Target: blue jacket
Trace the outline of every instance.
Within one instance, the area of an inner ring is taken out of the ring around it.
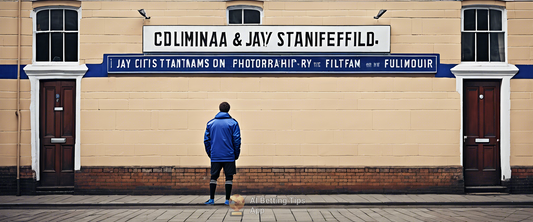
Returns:
[[[227,112],[219,112],[214,119],[210,120],[207,125],[204,137],[204,144],[207,155],[211,158],[211,162],[233,162],[239,158],[241,142],[240,129],[237,121],[231,117]]]

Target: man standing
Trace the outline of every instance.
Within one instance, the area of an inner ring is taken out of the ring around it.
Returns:
[[[225,204],[229,206],[229,201],[231,193],[233,176],[236,172],[236,168],[235,161],[239,158],[241,142],[240,129],[237,121],[231,117],[228,113],[230,109],[230,105],[226,102],[222,102],[219,107],[220,112],[216,115],[214,119],[210,120],[207,125],[204,137],[204,143],[206,152],[211,160],[210,199],[205,204],[213,205],[216,188],[221,169],[223,168],[224,170],[226,180],[225,184],[226,194],[226,199]]]

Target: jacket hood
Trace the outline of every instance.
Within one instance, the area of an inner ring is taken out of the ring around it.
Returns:
[[[219,112],[215,117],[215,119],[221,119],[230,118],[232,117],[228,114],[230,113],[224,112]]]

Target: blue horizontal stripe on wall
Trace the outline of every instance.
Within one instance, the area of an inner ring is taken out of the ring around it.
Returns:
[[[106,64],[102,63],[103,64],[87,64],[88,70],[84,77],[84,78],[97,77],[107,77],[108,75],[106,71]],[[17,79],[17,65],[5,65],[0,65],[0,79]],[[520,70],[512,79],[533,79],[533,65],[515,65]],[[455,64],[439,64],[438,71],[435,75],[435,77],[440,78],[455,78],[450,69],[457,65]],[[23,69],[26,65],[21,65],[21,79],[29,79]]]
[[[512,78],[514,79],[533,79],[533,65],[516,65],[516,66],[519,70],[517,74]]]
[[[106,66],[105,62],[101,64],[86,64],[86,65],[88,68],[88,70],[84,76],[84,78],[87,77],[107,77],[108,75],[106,70]]]
[[[448,78],[455,78],[455,76],[451,73],[450,69],[457,65],[455,64],[439,64],[437,72],[435,75],[435,77]]]
[[[0,79],[17,79],[17,65],[0,65]],[[23,69],[26,66],[21,64],[20,69],[21,70],[20,75],[21,79],[28,79],[27,75],[26,74]]]

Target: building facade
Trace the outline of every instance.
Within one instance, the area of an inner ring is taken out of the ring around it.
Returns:
[[[64,191],[85,194],[207,194],[209,179],[209,161],[202,142],[206,124],[218,111],[218,104],[224,100],[231,104],[230,114],[240,123],[243,143],[233,193],[248,194],[293,193],[461,193],[477,190],[494,190],[521,193],[533,193],[533,2],[526,1],[220,1],[23,1],[0,0],[0,125],[0,194],[31,194],[49,191]]]

